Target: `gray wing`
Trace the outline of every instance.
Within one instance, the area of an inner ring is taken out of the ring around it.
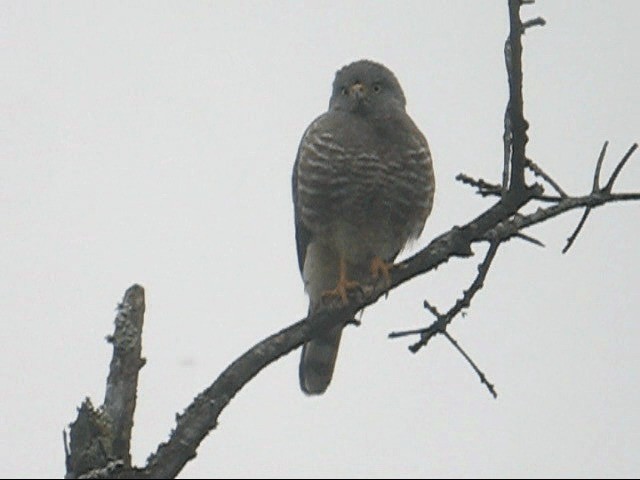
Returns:
[[[303,223],[301,219],[298,195],[298,166],[300,158],[300,153],[302,149],[299,147],[293,169],[292,178],[292,192],[294,207],[294,211],[295,231],[298,261],[300,273],[302,273],[306,256],[307,249],[312,237],[312,233]],[[305,141],[305,138],[308,128],[302,137],[301,144]]]

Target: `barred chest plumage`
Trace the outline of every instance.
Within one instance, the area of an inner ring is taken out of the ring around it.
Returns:
[[[302,222],[329,246],[345,256],[351,262],[358,263],[375,256],[391,261],[411,238],[417,237],[421,232],[433,203],[434,179],[431,158],[427,142],[408,116],[375,122],[357,118],[347,113],[332,112],[319,117],[308,129],[300,146],[298,170],[298,196]]]

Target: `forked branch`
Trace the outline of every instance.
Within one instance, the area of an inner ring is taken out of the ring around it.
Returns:
[[[473,256],[473,243],[489,241],[490,246],[473,283],[444,315],[426,302],[425,307],[437,318],[430,326],[394,336],[418,335],[418,340],[412,348],[416,350],[425,346],[434,335],[441,333],[461,352],[494,396],[496,389],[447,331],[447,327],[456,316],[464,310],[482,287],[497,249],[502,242],[517,236],[540,244],[522,231],[528,227],[543,222],[574,209],[591,209],[616,201],[640,200],[640,193],[613,193],[614,184],[625,165],[637,148],[635,143],[618,164],[604,188],[599,188],[599,177],[605,154],[604,148],[599,157],[591,193],[584,196],[570,196],[537,165],[526,158],[527,125],[524,115],[522,92],[522,35],[528,27],[545,24],[541,18],[522,23],[519,7],[532,1],[509,0],[510,33],[505,48],[509,85],[509,100],[505,116],[503,180],[501,184],[488,182],[461,175],[457,179],[478,189],[480,195],[497,197],[497,202],[484,212],[461,227],[457,226],[435,238],[426,248],[391,269],[390,285],[364,285],[362,289],[350,292],[348,304],[343,306],[338,299],[309,317],[301,320],[259,342],[236,360],[177,417],[177,424],[166,443],[162,443],[143,468],[131,467],[129,447],[138,371],[144,363],[140,354],[140,344],[144,298],[141,287],[135,286],[128,290],[117,317],[128,320],[122,324],[123,336],[118,335],[118,324],[112,340],[114,347],[114,359],[109,377],[104,408],[95,410],[87,399],[80,409],[79,416],[71,429],[67,460],[67,478],[174,478],[189,460],[194,458],[201,442],[217,424],[218,417],[234,396],[262,369],[315,336],[319,332],[338,325],[351,323],[355,314],[393,289],[417,276],[431,271],[451,258]],[[526,185],[525,168],[529,169],[554,189],[557,195],[545,195],[542,185]],[[533,201],[545,202],[548,206],[527,214],[521,213],[524,206]],[[140,315],[139,324],[128,322],[136,315]],[[581,227],[579,226],[568,246],[574,241]]]

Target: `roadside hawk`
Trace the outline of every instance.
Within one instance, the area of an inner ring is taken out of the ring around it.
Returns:
[[[388,281],[392,262],[409,241],[418,237],[432,208],[435,184],[431,156],[426,139],[406,112],[404,92],[394,74],[383,65],[366,59],[346,65],[336,73],[328,111],[313,121],[303,135],[293,169],[292,182],[298,262],[309,299],[309,313],[313,313],[328,296],[340,297],[346,304],[349,290],[382,276]],[[301,388],[306,394],[321,394],[327,389],[332,377],[342,331],[342,325],[321,334],[304,345],[299,372]]]

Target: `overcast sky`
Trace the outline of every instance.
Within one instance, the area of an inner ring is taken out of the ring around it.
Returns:
[[[2,313],[0,431],[0,476],[59,477],[65,472],[62,433],[86,395],[101,404],[111,349],[103,338],[111,332],[115,306],[131,283],[144,285],[147,297],[143,352],[148,361],[141,373],[133,440],[134,461],[141,466],[175,424],[174,417],[234,359],[259,340],[303,317],[307,307],[295,253],[290,174],[300,137],[309,122],[326,110],[335,69],[361,57],[381,61],[395,72],[405,90],[410,114],[431,143],[437,182],[435,207],[423,234],[408,255],[454,225],[462,225],[491,204],[454,180],[458,172],[497,181],[501,171],[503,120],[507,89],[502,50],[508,27],[507,1],[444,1],[407,2],[0,2],[0,309]],[[432,320],[422,307],[423,298],[446,310],[470,283],[486,248],[477,244],[475,259],[456,260],[394,291],[388,299],[366,310],[361,327],[346,329],[333,381],[326,395],[309,399],[298,390],[298,350],[263,371],[231,403],[182,475],[186,477],[365,477],[578,476],[637,477],[640,473],[640,327],[638,311],[640,204],[626,202],[595,210],[569,254],[559,253],[582,214],[576,211],[529,231],[548,246],[543,249],[516,240],[504,245],[466,317],[457,319],[451,331],[496,386],[499,396],[495,401],[457,352],[440,337],[415,356],[407,351],[408,340],[387,340],[388,331],[424,326]],[[634,1],[542,1],[523,9],[524,19],[543,15],[549,25],[529,31],[524,38],[525,112],[531,124],[528,154],[574,195],[589,192],[596,157],[605,139],[611,142],[603,174],[640,138],[639,3]],[[640,191],[640,159],[637,154],[619,179],[619,191]]]

